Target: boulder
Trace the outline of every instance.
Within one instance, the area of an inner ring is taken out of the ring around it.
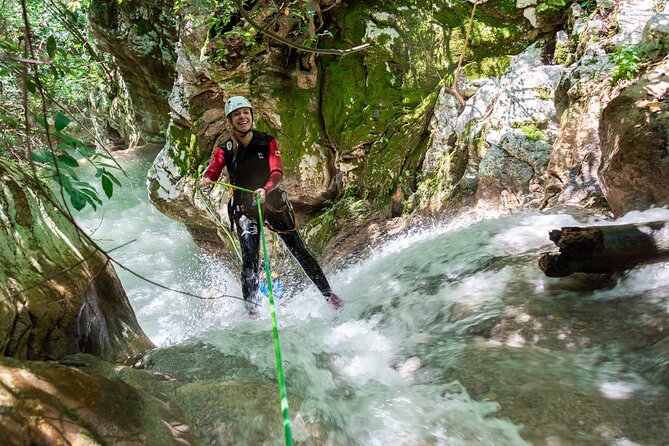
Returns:
[[[0,158],[0,221],[0,265],[0,345],[4,355],[22,359],[58,359],[72,353],[87,352],[108,360],[121,362],[154,346],[141,329],[113,267],[103,252],[80,230],[72,223],[69,216],[42,183],[14,162]]]
[[[543,207],[565,206],[575,206],[607,208],[601,189],[598,172],[601,161],[601,143],[599,135],[599,126],[602,110],[617,93],[617,89],[611,86],[608,76],[610,72],[609,56],[595,52],[585,54],[583,61],[576,63],[565,72],[556,93],[556,101],[561,117],[559,130],[552,149],[549,163],[547,167],[543,203]]]
[[[619,216],[631,210],[642,210],[654,206],[669,206],[669,61],[665,60],[634,83],[628,86],[604,108],[599,129],[599,133],[602,143],[602,163],[599,169],[599,174],[604,194],[615,216]]]
[[[643,31],[641,46],[648,52],[656,56],[660,56],[669,52],[669,5],[668,3],[663,12],[655,15],[648,21]]]
[[[179,412],[170,405],[145,392],[139,385],[130,385],[120,379],[119,371],[127,373],[126,368],[120,368],[89,355],[79,354],[65,358],[63,364],[39,361],[20,361],[0,356],[0,444],[10,446],[97,445],[113,444],[131,446],[183,446],[194,445],[190,426],[182,422]],[[162,385],[163,377],[144,370],[132,370],[133,377],[131,381],[141,382],[143,386],[156,388]]]

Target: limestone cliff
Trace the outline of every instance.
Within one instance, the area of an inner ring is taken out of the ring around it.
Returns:
[[[302,220],[321,214],[325,210],[340,212],[332,207],[343,196],[355,206],[340,206],[350,219],[363,224],[370,216],[394,217],[406,211],[404,204],[422,178],[421,168],[430,136],[429,124],[440,86],[449,82],[463,50],[471,3],[437,4],[430,2],[355,2],[344,5],[337,2],[310,2],[320,47],[347,48],[363,43],[373,44],[368,50],[344,57],[303,54],[246,26],[238,14],[226,15],[225,10],[189,10],[180,26],[176,81],[170,100],[172,120],[167,131],[168,143],[157,159],[149,178],[151,199],[161,211],[185,223],[193,232],[207,238],[215,226],[192,188],[215,144],[228,132],[222,106],[229,95],[244,94],[256,105],[256,127],[274,135],[279,141],[284,162],[285,184]],[[520,52],[542,32],[531,25],[512,1],[492,1],[478,7],[465,60],[502,59]],[[263,10],[264,2],[255,2],[252,12],[259,23],[269,26],[287,38],[300,40],[299,30]],[[358,225],[340,224],[340,219],[322,218],[312,223],[310,232],[317,249],[345,226],[352,230]],[[202,19],[213,15],[222,21],[216,25]],[[248,36],[241,45],[239,35]]]
[[[184,223],[201,245],[225,245],[194,186],[216,144],[228,131],[223,111],[224,100],[235,93],[248,96],[256,106],[256,128],[273,134],[279,141],[284,161],[285,187],[289,192],[313,249],[333,260],[361,248],[376,237],[426,214],[438,217],[472,205],[487,215],[568,206],[592,208],[618,215],[631,209],[668,204],[665,185],[637,187],[666,176],[665,64],[658,64],[667,52],[666,8],[661,0],[626,0],[574,3],[498,0],[478,3],[461,70],[454,75],[463,50],[473,2],[380,1],[376,2],[322,0],[274,11],[262,0],[246,6],[257,25],[278,34],[284,42],[266,36],[243,20],[233,1],[177,6],[174,84],[169,99],[171,118],[165,130],[167,142],[149,175],[150,197],[159,210]],[[370,42],[367,50],[346,56],[316,55],[295,50],[291,44],[343,49]],[[129,18],[159,5],[122,5]],[[634,164],[626,153],[651,145],[656,147]],[[224,210],[228,192],[219,189],[211,197],[216,208]],[[649,141],[633,149],[620,147],[620,141]],[[619,125],[630,104],[637,104],[633,117]],[[171,4],[152,14],[162,17]]]
[[[175,44],[176,31],[172,10],[173,2],[140,1],[124,2],[113,0],[93,0],[88,10],[89,22],[97,46],[111,57],[117,69],[117,77],[111,90],[107,88],[91,93],[91,100],[99,115],[96,121],[100,133],[105,134],[111,141],[110,148],[122,148],[148,142],[164,142],[164,129],[169,119],[168,99],[174,82]]]

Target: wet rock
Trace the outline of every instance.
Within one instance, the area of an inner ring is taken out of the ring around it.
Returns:
[[[603,162],[599,171],[604,194],[615,215],[619,216],[631,210],[648,208],[652,206],[663,206],[669,203],[669,63],[665,61],[646,74],[638,81],[627,87],[604,108],[600,129],[600,135],[603,146]]]
[[[0,274],[1,313],[0,340],[4,355],[22,359],[57,359],[72,353],[87,352],[108,360],[121,362],[153,346],[139,326],[124,290],[112,266],[89,238],[75,227],[47,189],[19,166],[5,159],[0,161],[0,176],[3,190],[0,194],[0,262],[2,266]]]
[[[283,428],[278,387],[276,382],[247,359],[223,354],[215,346],[199,343],[157,349],[145,354],[138,365],[147,373],[153,372],[171,377],[165,384],[143,383],[129,374],[121,377],[142,388],[179,408],[186,423],[192,427],[199,444],[233,445],[242,444],[260,444],[270,439],[283,439]],[[322,433],[320,425],[305,421],[300,414],[300,394],[290,393],[291,423],[296,426],[295,439],[303,444],[321,444]]]
[[[118,379],[115,366],[88,355],[79,354],[68,358],[67,362],[77,367],[66,366],[50,362],[27,362],[0,356],[0,443],[15,446],[23,445],[50,446],[60,444],[103,444],[146,445],[194,445],[191,428],[180,419],[180,415],[173,407]],[[146,371],[134,371],[135,375],[144,374],[145,384],[153,380]]]
[[[174,82],[174,66],[176,59],[174,52],[176,37],[176,25],[173,14],[173,2],[158,2],[150,0],[139,2],[122,2],[99,0],[91,2],[88,13],[93,35],[99,48],[113,56],[122,78],[120,83],[131,103],[130,109],[122,110],[131,113],[131,124],[141,131],[139,136],[143,142],[161,142],[168,122],[169,112],[168,98]],[[120,132],[127,133],[127,129],[121,124],[116,124]],[[116,120],[124,120],[125,116],[117,116]],[[133,135],[122,135],[127,138]]]

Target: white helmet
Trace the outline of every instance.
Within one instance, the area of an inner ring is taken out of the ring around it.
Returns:
[[[251,104],[245,97],[241,96],[232,96],[226,101],[225,108],[225,114],[227,118],[230,113],[238,109],[247,107],[253,111],[253,108]]]

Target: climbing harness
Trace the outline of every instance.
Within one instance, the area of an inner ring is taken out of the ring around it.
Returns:
[[[264,264],[266,276],[272,326],[278,378],[280,390],[281,408],[282,413],[286,443],[287,446],[293,446],[292,434],[290,420],[288,401],[283,371],[277,322],[276,317],[269,260],[264,232],[264,221],[262,211],[262,204],[258,200],[254,200],[254,204],[256,204],[258,209],[260,232],[262,243],[264,260]],[[215,181],[211,182],[215,185],[220,185],[253,194],[256,193],[254,191],[227,183]]]

